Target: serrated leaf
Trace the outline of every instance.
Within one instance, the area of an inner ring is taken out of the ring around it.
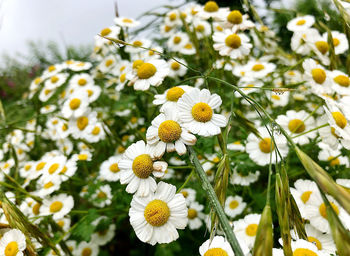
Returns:
[[[97,209],[90,209],[87,214],[81,219],[75,225],[71,232],[71,238],[75,239],[79,241],[84,241],[89,242],[91,238],[92,233],[95,231],[96,226],[90,224],[99,217],[99,215],[96,210]]]

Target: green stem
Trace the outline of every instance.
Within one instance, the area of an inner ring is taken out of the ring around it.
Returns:
[[[178,194],[187,184],[189,182],[195,171],[194,167],[191,172],[185,181],[177,191]]]
[[[195,152],[192,147],[188,146],[188,149],[190,160],[193,164],[200,179],[202,183],[203,188],[206,192],[213,207],[220,221],[222,227],[227,239],[231,246],[236,256],[244,256],[241,248],[230,224],[218,199],[215,192],[208,179],[207,176],[200,163]]]
[[[327,123],[325,124],[324,124],[320,126],[314,128],[310,130],[303,133],[301,133],[297,135],[292,137],[293,139],[297,137],[301,136],[314,131],[324,127],[329,126],[329,124]]]

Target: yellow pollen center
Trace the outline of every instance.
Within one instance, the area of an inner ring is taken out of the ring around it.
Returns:
[[[136,117],[132,117],[130,120],[131,123],[134,124],[138,121],[138,118]]]
[[[114,163],[110,165],[109,170],[114,173],[116,173],[120,171],[119,167],[117,163]]]
[[[121,20],[124,22],[127,23],[133,23],[133,21],[131,19],[125,18]]]
[[[239,48],[241,45],[241,41],[240,37],[236,34],[232,34],[228,36],[227,36],[225,40],[225,43],[227,46],[232,48],[235,49]]]
[[[137,73],[138,77],[141,79],[147,79],[151,77],[155,74],[157,70],[155,66],[153,64],[149,63],[144,63],[138,68]]]
[[[64,166],[60,173],[61,174],[67,173],[65,172],[69,169],[65,166]]]
[[[245,231],[248,236],[255,236],[258,228],[258,225],[256,224],[250,224],[246,227]]]
[[[294,249],[293,256],[317,256],[318,254],[313,251],[309,249],[303,248],[297,248],[295,251]]]
[[[159,227],[165,224],[168,220],[170,216],[170,210],[167,204],[164,202],[160,200],[157,199],[152,201],[145,207],[144,214],[144,216],[146,220],[150,225],[154,226]]]
[[[311,236],[308,236],[307,239],[308,241],[315,244],[318,249],[318,250],[322,250],[322,245],[320,241],[316,238]]]
[[[181,136],[182,130],[180,126],[176,121],[170,120],[166,120],[159,125],[158,131],[158,135],[162,142],[169,143],[177,141]]]
[[[107,194],[101,191],[97,194],[97,196],[99,199],[103,199],[107,198]]]
[[[231,11],[229,15],[227,17],[227,21],[233,24],[241,24],[243,20],[243,17],[240,11],[236,10],[232,10],[234,11]]]
[[[164,28],[165,32],[167,32],[171,31],[172,27],[171,26],[167,26],[167,24]]]
[[[137,40],[133,42],[133,46],[137,47],[141,47],[143,44],[141,41]]]
[[[50,206],[50,212],[53,213],[59,212],[62,208],[63,207],[63,203],[59,201],[57,201],[53,202]]]
[[[174,87],[170,89],[169,89],[166,95],[167,100],[175,102],[179,101],[177,100],[186,92],[180,87]]]
[[[52,83],[55,83],[60,79],[56,76],[52,76],[54,77],[50,77],[52,78],[50,79]]]
[[[207,12],[215,12],[219,10],[219,7],[215,1],[210,1],[206,2],[206,3],[204,7],[204,10]]]
[[[327,219],[326,205],[323,203],[322,203],[319,208],[320,215],[324,218]],[[339,209],[334,203],[330,202],[331,205],[334,211],[338,216],[339,214]]]
[[[83,116],[81,118],[80,116],[77,120],[77,126],[79,129],[80,130],[84,130],[88,124],[89,123],[89,119],[87,117]]]
[[[187,49],[192,49],[193,48],[192,44],[189,43],[185,45],[184,48]]]
[[[19,251],[18,247],[18,243],[16,241],[12,241],[6,245],[4,252],[5,256],[16,256]]]
[[[176,35],[173,39],[173,43],[175,44],[179,44],[182,40],[181,37],[177,36]]]
[[[39,77],[35,79],[34,82],[37,86],[41,81],[41,78]]]
[[[81,103],[81,100],[79,98],[75,98],[71,100],[69,104],[70,108],[73,110],[74,110],[78,109]]]
[[[153,171],[153,162],[149,154],[143,154],[138,156],[134,159],[132,166],[132,169],[135,175],[140,178],[143,179],[144,179],[148,178]]]
[[[51,165],[48,171],[50,175],[51,174],[52,174],[58,169],[59,165],[58,163],[55,163]]]
[[[174,62],[172,63],[171,64],[171,69],[176,71],[180,69],[180,64],[178,62]]]
[[[316,48],[323,54],[327,53],[329,49],[329,46],[327,42],[323,41],[317,41],[315,44]]]
[[[191,208],[189,209],[188,210],[188,218],[191,219],[195,219],[196,218],[198,214],[196,210]]]
[[[94,135],[98,135],[100,132],[100,128],[97,126],[95,126],[91,133]]]
[[[54,185],[51,181],[45,184],[44,185],[43,187],[46,189],[48,189]]]
[[[111,33],[111,29],[109,28],[105,28],[103,29],[102,29],[100,33],[102,37],[104,37],[110,34]]]
[[[169,15],[169,19],[172,21],[176,20],[177,16],[176,13],[172,13]]]
[[[326,160],[330,161],[330,166],[333,166],[331,167],[338,165],[340,165],[340,161],[339,158],[335,158],[331,156]]]
[[[305,191],[300,197],[300,199],[304,202],[302,203],[306,204],[310,197],[312,193],[312,191]]]
[[[208,250],[207,250],[203,256],[228,256],[228,254],[224,249],[220,248],[212,248]]]
[[[56,70],[56,67],[53,65],[48,67],[48,71],[51,72]]]
[[[340,40],[336,38],[333,38],[333,43],[334,47],[336,47],[340,44]]]
[[[46,164],[46,162],[41,162],[37,164],[36,169],[38,171],[42,170]]]
[[[313,79],[316,83],[321,84],[326,80],[326,73],[323,69],[317,68],[313,69],[312,68],[311,74]]]
[[[196,26],[196,31],[199,32],[204,32],[205,28],[204,26],[200,24],[201,25]]]
[[[295,119],[291,120],[288,124],[288,129],[293,133],[300,133],[304,131],[305,129],[305,125],[303,121],[299,119]]]
[[[237,208],[239,204],[237,200],[232,200],[229,204],[229,208],[232,209],[232,210]]]
[[[65,124],[62,125],[62,130],[64,131],[68,130],[68,126]]]
[[[88,156],[87,154],[79,154],[78,157],[79,160],[83,161],[87,160]]]
[[[280,100],[280,97],[277,95],[272,95],[271,98],[275,100]]]
[[[266,137],[261,140],[260,139],[259,146],[260,150],[264,153],[269,153],[275,149],[273,148],[275,148],[273,143],[272,142],[271,138]]]
[[[62,229],[64,225],[64,222],[65,221],[61,220],[56,223],[59,225]]]
[[[25,165],[24,169],[27,171],[29,171],[31,167],[31,165]]]
[[[181,192],[184,197],[187,198],[189,194],[188,193],[187,191],[183,191]]]
[[[337,84],[338,84],[343,87],[349,87],[350,83],[349,77],[344,75],[339,75],[337,76],[333,79]]]
[[[108,59],[105,63],[106,68],[107,67],[111,66],[114,62],[112,59]]]
[[[255,72],[263,70],[265,68],[263,64],[256,64],[252,67],[252,71],[257,71]]]
[[[338,127],[342,128],[343,130],[346,127],[347,123],[347,121],[345,117],[341,112],[337,111],[336,112],[332,112],[332,115]]]
[[[298,20],[299,21],[295,24],[299,26],[300,26],[305,24],[306,22],[306,20],[302,19]]]
[[[32,211],[34,215],[38,215],[39,213],[39,209],[40,211],[41,204],[37,203],[33,206]]]
[[[194,119],[199,122],[207,122],[211,120],[213,114],[213,110],[212,109],[207,103],[199,102],[200,103],[196,103],[192,108],[191,112]]]
[[[82,78],[78,80],[78,84],[81,86],[83,86],[87,84],[87,80],[83,78]]]
[[[125,82],[126,78],[126,73],[122,73],[124,74],[121,74],[120,78],[119,78],[121,83]]]
[[[91,256],[92,254],[92,249],[87,247],[88,248],[84,248],[82,251],[81,256]]]
[[[144,62],[141,60],[135,60],[133,63],[133,69],[138,69]]]

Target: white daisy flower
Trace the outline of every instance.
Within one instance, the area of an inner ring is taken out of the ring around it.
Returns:
[[[288,110],[285,115],[279,115],[276,120],[276,122],[282,126],[282,128],[286,130],[291,136],[295,136],[304,132],[312,129],[315,128],[315,119],[311,116],[306,111],[302,110],[298,112],[294,110]],[[305,145],[305,144],[309,143],[310,139],[314,139],[316,136],[316,131],[314,132],[310,132],[300,136],[296,137],[293,138],[293,141],[301,145]]]
[[[170,67],[169,71],[169,75],[168,76],[173,78],[180,77],[184,76],[185,75],[187,71],[187,67],[183,66],[188,64],[186,63],[187,62],[183,59],[176,58],[177,61],[170,59],[168,62],[169,67]],[[182,65],[183,63],[185,65]],[[180,64],[181,62],[182,64]]]
[[[146,136],[147,142],[152,148],[153,156],[156,158],[161,158],[165,152],[165,151],[170,152],[176,151],[180,155],[186,154],[186,145],[194,145],[196,141],[196,137],[190,133],[188,131],[183,125],[177,113],[176,109],[166,108],[163,113],[159,115],[152,121],[152,125],[147,130]]]
[[[233,172],[230,177],[230,183],[233,185],[249,186],[252,183],[256,182],[258,179],[260,175],[260,171],[250,172],[247,174],[246,175],[239,172],[237,172],[237,168],[234,168]]]
[[[97,117],[96,119],[97,113],[95,112],[88,112],[88,111],[83,114],[85,115],[80,116],[77,118],[71,118],[69,121],[69,131],[70,129],[72,135],[74,139],[84,138],[88,127],[91,125],[95,125],[97,121]]]
[[[260,90],[258,89],[259,88],[263,86],[264,85],[261,81],[247,77],[242,77],[240,80],[238,85],[245,94],[249,94]],[[235,97],[240,98],[244,97],[239,93],[240,92],[235,91]],[[255,87],[259,87],[257,88]]]
[[[305,212],[305,208],[307,205],[310,198],[311,194],[316,193],[318,193],[318,189],[316,183],[312,181],[299,179],[300,180],[295,181],[294,186],[296,188],[290,188],[291,193],[299,209],[301,216],[305,218],[306,216]]]
[[[81,73],[73,75],[69,82],[69,85],[75,89],[82,88],[83,88],[90,85],[94,85],[94,80],[92,76],[86,73]]]
[[[269,164],[271,159],[272,163],[278,162],[281,160],[279,154],[275,152],[277,147],[282,157],[287,156],[288,152],[288,147],[287,142],[284,136],[276,134],[274,134],[275,142],[277,145],[274,144],[268,132],[265,127],[260,127],[257,129],[263,139],[258,138],[257,136],[252,133],[250,133],[247,139],[246,150],[252,160],[259,165],[263,166]]]
[[[184,197],[186,201],[186,204],[189,205],[193,202],[195,201],[196,195],[196,190],[189,188],[185,188],[180,191],[180,192]]]
[[[104,74],[111,72],[116,65],[117,64],[117,60],[116,56],[112,55],[109,55],[105,57],[103,61],[99,64],[97,68]]]
[[[43,75],[40,77],[43,79],[45,79],[55,75],[61,71],[65,68],[65,66],[61,64],[54,64],[56,65],[52,65],[48,67],[44,70]]]
[[[164,109],[168,108],[172,108],[173,109],[177,108],[177,102],[180,97],[186,92],[187,92],[194,88],[187,85],[179,85],[166,90],[163,94],[159,94],[155,95],[155,100],[154,98],[153,104],[158,105],[162,105],[160,109],[160,112],[164,112]]]
[[[256,235],[261,216],[260,214],[248,214],[242,219],[238,220],[233,223],[234,229],[235,234],[243,240],[247,245],[250,249],[252,249],[254,245]]]
[[[91,241],[88,243],[84,241],[83,241],[79,243],[79,244],[72,254],[78,256],[97,256],[99,252],[99,248],[98,244]]]
[[[209,1],[199,10],[198,15],[199,17],[205,19],[213,18],[213,20],[218,21],[222,21],[224,18],[226,13],[228,12],[229,8],[219,8],[218,4],[214,1]]]
[[[54,175],[56,176],[43,176],[38,180],[37,185],[37,191],[33,192],[35,193],[32,193],[40,197],[43,197],[51,194],[59,189],[62,182],[62,181],[58,175]]]
[[[330,72],[330,75],[332,83],[332,88],[335,93],[342,95],[350,95],[350,80],[348,75],[338,70],[335,70]]]
[[[291,49],[295,52],[302,55],[307,55],[311,53],[312,48],[310,44],[312,38],[320,37],[320,35],[317,29],[312,28],[308,28],[308,29],[301,31],[295,31],[291,39]]]
[[[99,122],[96,122],[96,123],[88,127],[87,127],[85,136],[84,137],[87,141],[91,143],[95,143],[104,139],[106,135],[105,130],[106,129],[108,129],[103,126],[103,124]]]
[[[128,28],[132,28],[136,27],[140,25],[140,22],[134,19],[125,17],[116,17],[114,20],[114,21],[118,26]]]
[[[143,141],[139,141],[134,143],[128,147],[123,156],[123,158],[118,164],[121,171],[120,174],[120,180],[121,184],[128,184],[125,190],[129,193],[136,193],[137,196],[147,196],[151,193],[154,192],[157,186],[155,180],[150,175],[152,174],[156,177],[162,177],[164,173],[167,168],[167,163],[162,161],[153,161],[151,157],[152,152],[149,146]]]
[[[215,50],[219,51],[220,56],[230,56],[230,58],[235,59],[241,58],[249,54],[251,47],[252,49],[252,44],[249,43],[249,39],[245,34],[241,33],[236,34],[231,31],[227,29],[223,31],[225,32],[215,32],[213,36],[214,44],[213,46]]]
[[[203,213],[204,206],[194,201],[195,202],[191,202],[191,203],[188,207],[188,216],[187,214],[188,220],[188,225],[190,230],[194,230],[199,229],[202,225],[203,224],[202,221],[203,220],[205,216]]]
[[[179,10],[175,9],[170,11],[165,14],[164,23],[166,25],[172,27],[177,27],[182,25],[182,24],[181,18]]]
[[[187,43],[189,43],[189,38],[187,34],[183,32],[178,32],[170,36],[167,42],[167,47],[168,45],[169,50],[174,51],[179,51],[186,46]]]
[[[333,149],[327,144],[321,142],[320,144],[319,142],[319,148],[320,146],[321,150],[318,155],[318,159],[322,161],[327,161],[330,167],[338,166],[341,165],[345,165],[345,167],[349,167],[349,161],[348,157],[344,156],[341,156],[342,154],[340,150],[341,149]]]
[[[297,17],[289,21],[287,25],[287,29],[294,32],[301,31],[303,31],[309,28],[315,23],[315,19],[314,16],[308,15],[304,16]]]
[[[331,92],[331,82],[330,77],[327,70],[322,67],[322,66],[318,64],[312,59],[306,59],[303,63],[303,67],[305,71],[304,74],[304,78],[309,84],[316,94],[329,93]]]
[[[337,31],[331,31],[331,35],[332,35],[335,54],[341,54],[347,51],[349,47],[348,42],[346,35]],[[328,39],[328,34],[326,31],[322,36],[326,42]]]
[[[60,73],[51,77],[45,81],[44,86],[47,89],[53,90],[54,89],[61,86],[62,85],[66,82],[68,75],[69,74],[64,73]]]
[[[222,102],[220,97],[216,94],[211,94],[207,89],[199,90],[198,88],[194,88],[194,89],[182,95],[177,104],[179,113],[180,119],[184,124],[184,127],[188,129],[191,132],[198,135],[206,137],[216,135],[221,132],[221,127],[225,127],[227,123],[227,119],[222,115],[213,113],[215,109],[219,108]]]
[[[114,224],[110,224],[106,229],[98,231],[92,234],[91,238],[91,242],[92,241],[100,246],[106,245],[108,243],[112,240],[115,235],[116,225]]]
[[[314,37],[310,38],[310,42],[309,42],[312,49],[318,58],[324,65],[330,65],[329,52],[330,47],[326,38],[325,40],[324,38],[320,36],[318,37]]]
[[[88,93],[84,91],[80,90],[76,91],[78,92],[75,92],[71,95],[69,97],[65,102],[62,108],[62,115],[66,118],[74,117],[76,118],[82,116],[85,111],[86,111],[89,104],[88,95]]]
[[[132,45],[126,45],[125,47],[125,51],[130,53],[132,54],[139,53],[145,50],[143,48],[149,48],[150,48],[151,44],[151,41],[147,39],[143,38],[141,39],[136,39],[131,41],[130,44]],[[144,47],[142,48],[140,47]]]
[[[75,62],[70,65],[69,64],[69,69],[73,71],[77,72],[90,69],[92,66],[93,65],[89,62],[75,61],[77,62]]]
[[[254,27],[254,23],[251,21],[249,19],[248,15],[246,14],[243,15],[239,10],[233,10],[228,12],[227,12],[225,21],[223,24],[224,27],[227,28],[231,29],[234,33],[235,32],[239,30],[243,31],[244,30],[249,29]]]
[[[201,39],[210,35],[211,33],[211,28],[209,22],[199,19],[194,19],[192,25],[193,23],[194,32],[195,32],[198,39]]]
[[[107,185],[100,186],[92,196],[93,202],[92,202],[95,206],[100,207],[104,207],[111,204],[112,200],[112,192],[111,194],[112,189],[111,189],[110,185],[106,184]]]
[[[179,51],[179,53],[186,55],[194,55],[196,53],[196,49],[195,48],[191,42],[189,42],[185,44]]]
[[[67,232],[68,231],[70,227],[71,221],[70,217],[66,217],[64,218],[55,220],[55,221],[60,228],[65,232]]]
[[[209,239],[202,244],[199,248],[199,252],[201,256],[221,255],[226,256],[234,256],[234,253],[228,241],[222,236],[214,236],[213,240]],[[239,244],[245,256],[249,253],[249,249],[246,244],[243,243],[245,242],[238,240]]]
[[[265,77],[276,69],[276,65],[272,63],[266,62],[262,60],[251,60],[245,65],[244,69],[245,71],[244,75],[249,77],[256,78],[263,78]]]
[[[56,90],[54,89],[49,89],[45,87],[43,87],[39,94],[39,97],[38,97],[40,101],[45,102],[54,94]]]
[[[298,239],[300,240],[292,241],[291,240],[291,244],[293,255],[301,255],[324,256],[328,256],[329,254],[322,250],[318,250],[316,245],[312,242],[304,241],[306,240]],[[281,249],[273,249],[273,256],[284,256],[283,250]]]
[[[135,195],[132,200],[130,210],[129,209],[130,222],[138,238],[143,242],[153,245],[157,243],[169,243],[179,238],[177,229],[183,229],[186,227],[188,220],[187,216],[188,212],[186,205],[185,199],[182,194],[176,194],[176,187],[172,185],[163,182],[159,182],[155,191],[151,193],[146,197],[139,197]]]
[[[46,105],[41,108],[40,111],[41,114],[47,114],[52,112],[56,110],[57,109],[56,105],[49,104],[51,105]]]
[[[73,197],[69,195],[65,194],[61,194],[48,198],[47,198],[43,200],[43,204],[40,208],[40,213],[43,215],[52,215],[52,216],[54,220],[63,218],[63,217],[69,213],[74,206],[74,204]]]
[[[101,164],[100,169],[99,177],[104,180],[109,181],[118,181],[120,178],[120,169],[118,164],[122,157],[121,155],[116,155],[118,156],[112,156],[110,157]]]
[[[241,141],[235,141],[231,143],[228,143],[227,145],[227,149],[233,151],[241,151],[241,152],[245,150],[245,146],[243,145],[242,145]]]
[[[23,253],[26,248],[26,238],[25,236],[20,230],[16,229],[12,229],[8,231],[1,237],[0,242],[0,255],[3,256],[22,256],[25,254]]]
[[[326,113],[328,120],[328,122],[333,129],[335,134],[340,137],[349,140],[350,138],[350,125],[347,117],[350,117],[349,110],[343,111],[338,107],[339,105],[335,102],[327,99],[325,100],[327,108],[324,105],[324,109]]]
[[[236,216],[241,214],[245,208],[247,204],[244,202],[243,201],[242,197],[241,197],[237,195],[233,196],[229,196],[226,198],[224,210],[226,214],[232,218],[235,218]]]

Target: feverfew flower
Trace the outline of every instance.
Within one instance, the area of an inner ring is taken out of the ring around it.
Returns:
[[[12,229],[3,234],[3,235],[0,240],[0,255],[3,256],[21,256],[25,255],[23,253],[26,248],[26,238],[22,232],[20,230],[16,229]]]
[[[213,36],[214,44],[213,46],[215,50],[219,51],[220,56],[230,56],[230,58],[234,59],[241,58],[249,54],[251,47],[252,49],[252,44],[249,43],[249,38],[245,35],[243,33],[239,33],[237,34],[233,33],[229,30],[225,30],[224,32],[215,32]]]

